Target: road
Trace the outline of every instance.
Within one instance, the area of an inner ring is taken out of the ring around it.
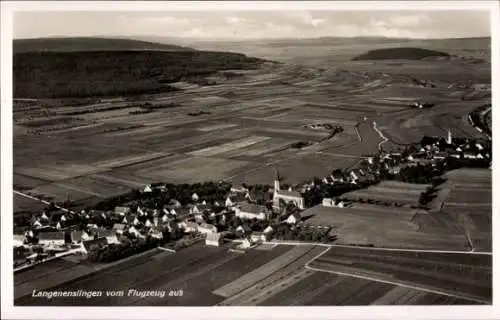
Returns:
[[[388,141],[389,139],[378,129],[375,121],[373,121],[373,128],[379,135],[383,140],[378,145],[379,150],[382,150],[382,145]]]

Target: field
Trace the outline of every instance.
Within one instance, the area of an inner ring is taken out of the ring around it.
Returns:
[[[478,302],[424,292],[413,289],[399,289],[396,285],[383,283],[330,273],[331,263],[326,271],[311,270],[319,263],[322,267],[326,257],[330,253],[319,256],[326,248],[311,246],[288,246],[280,245],[260,251],[258,247],[243,253],[231,252],[227,246],[217,248],[196,244],[176,253],[157,250],[152,250],[144,254],[106,265],[94,265],[84,261],[58,260],[15,274],[15,305],[63,306],[67,305],[96,306],[116,305],[121,306],[204,306],[217,305],[221,306],[270,305],[330,305],[413,304],[425,303],[434,304],[473,304]],[[103,292],[102,296],[89,299],[82,297],[62,298],[58,297],[50,299],[32,296],[32,289],[40,290],[99,290]],[[130,288],[141,290],[183,290],[182,296],[172,297],[147,297],[143,298],[127,295]],[[124,290],[124,296],[108,296],[104,293],[108,290]],[[433,255],[427,259],[434,259]]]
[[[419,223],[414,219],[419,215],[427,215],[426,211],[401,207],[390,207],[368,204],[354,204],[350,207],[344,208],[316,206],[306,210],[302,213],[306,219],[305,223],[314,226],[330,226],[338,236],[337,244],[360,245],[372,245],[376,247],[397,248],[452,250],[469,250],[465,235],[458,228],[446,227],[430,230],[422,229]]]
[[[420,185],[394,181],[382,181],[381,183],[364,189],[358,190],[344,194],[342,197],[354,201],[361,199],[370,199],[376,201],[396,203],[404,205],[418,205],[419,198],[421,193],[424,192],[429,185]]]
[[[439,210],[439,214],[448,216],[450,220],[462,228],[468,237],[468,240],[477,251],[491,251],[492,245],[491,241],[492,227],[492,181],[491,170],[487,169],[457,169],[449,172],[445,174],[446,182],[442,184],[436,198],[432,204],[435,210]]]
[[[492,303],[492,256],[462,253],[407,252],[395,251],[383,251],[364,248],[360,249],[333,247],[308,265],[314,270],[324,270],[379,280],[391,283],[409,285],[419,288],[431,290],[431,292],[447,294],[464,299],[468,299],[483,303]]]

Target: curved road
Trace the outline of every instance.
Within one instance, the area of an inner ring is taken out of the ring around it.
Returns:
[[[373,128],[379,135],[383,140],[378,145],[379,150],[382,150],[382,145],[388,141],[390,140],[386,137],[385,137],[383,133],[378,129],[375,121],[373,121]]]

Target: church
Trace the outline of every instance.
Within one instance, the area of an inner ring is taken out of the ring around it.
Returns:
[[[292,191],[291,188],[288,190],[280,190],[280,179],[279,172],[277,172],[274,182],[273,207],[279,208],[280,204],[280,200],[282,200],[286,203],[293,202],[300,209],[304,209],[304,200],[300,193],[296,191]]]

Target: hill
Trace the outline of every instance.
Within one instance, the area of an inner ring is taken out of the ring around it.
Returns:
[[[451,57],[448,53],[432,50],[419,48],[386,48],[384,49],[378,49],[369,51],[366,53],[356,56],[352,58],[353,61],[366,60],[393,60],[397,59],[414,60],[420,60],[431,57]]]
[[[175,45],[165,44],[139,40],[125,39],[100,38],[88,37],[77,37],[75,38],[47,38],[25,39],[15,39],[13,42],[13,53],[38,52],[44,52],[48,51],[55,52],[92,51],[130,50],[148,50],[171,51],[194,51],[194,49]]]
[[[233,69],[256,69],[266,60],[248,57],[242,54],[236,53],[201,51],[124,51],[113,50],[109,51],[49,52],[29,52],[13,54],[14,98],[38,98],[103,97],[133,95],[165,92],[175,90],[167,83],[181,81],[205,84],[205,78],[219,71]]]

